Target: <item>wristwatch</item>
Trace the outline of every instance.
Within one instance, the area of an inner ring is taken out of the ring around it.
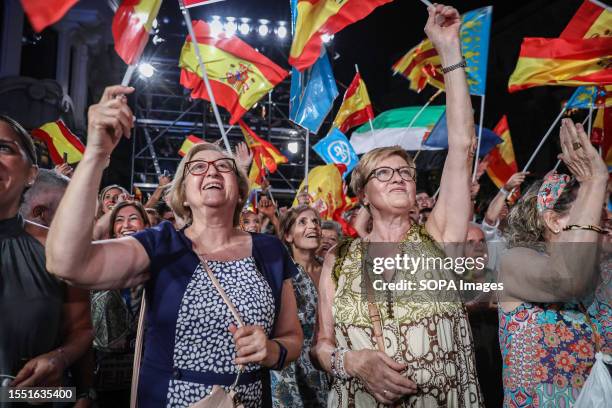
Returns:
[[[76,399],[88,399],[92,401],[96,401],[97,399],[97,393],[95,389],[93,388],[88,388],[88,389],[81,392],[77,395]]]

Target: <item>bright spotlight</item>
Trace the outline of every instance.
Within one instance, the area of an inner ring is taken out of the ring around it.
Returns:
[[[295,154],[297,153],[299,149],[299,146],[298,142],[290,142],[287,144],[287,148],[290,153]]]
[[[281,26],[277,28],[277,35],[280,39],[284,39],[287,35],[288,32],[286,27],[285,26]]]
[[[216,37],[223,32],[223,25],[221,21],[219,16],[213,16],[213,21],[210,23],[211,33],[214,37]]]
[[[138,70],[140,75],[144,78],[151,78],[154,74],[155,70],[153,66],[151,64],[147,63],[140,63],[138,66]]]
[[[238,28],[240,33],[243,35],[248,35],[248,34],[250,31],[250,27],[248,23],[246,22],[242,22],[239,26]]]
[[[236,22],[235,22],[233,17],[229,17],[228,16],[227,21],[224,26],[225,32],[228,37],[232,36],[236,34],[238,28]]]
[[[328,43],[330,42],[333,37],[333,36],[327,34],[323,34],[322,37],[322,41],[327,44]]]
[[[269,32],[269,28],[268,25],[264,24],[261,24],[258,29],[258,31],[259,35],[263,37],[267,36]]]

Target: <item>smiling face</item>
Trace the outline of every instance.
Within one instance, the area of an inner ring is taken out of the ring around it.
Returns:
[[[137,232],[145,228],[145,223],[139,211],[132,205],[128,205],[118,211],[115,217],[113,228],[113,233],[116,238],[132,235]]]
[[[317,214],[311,208],[298,214],[293,225],[289,231],[285,236],[285,241],[295,248],[303,250],[315,250],[319,247],[321,240],[320,220]]]
[[[26,154],[19,142],[18,137],[10,126],[4,122],[0,120],[0,208],[7,209],[7,217],[15,215],[17,211],[21,197],[27,185],[33,183],[37,173],[37,167],[31,164],[27,158]]]
[[[416,184],[414,180],[405,181],[395,170],[390,180],[383,182],[372,176],[366,184],[363,191],[364,200],[371,205],[371,208],[381,212],[392,214],[407,214],[411,208],[415,206],[415,200]],[[379,161],[374,167],[374,171],[383,167],[388,167],[394,169],[410,166],[401,156],[393,155]]]
[[[122,193],[121,189],[116,188],[112,188],[107,190],[104,194],[102,198],[103,209],[103,213],[107,213],[111,211],[113,207],[118,201],[119,197]]]
[[[251,211],[246,211],[241,213],[240,227],[244,232],[259,233],[260,231],[261,223],[258,215]]]
[[[191,209],[198,208],[211,208],[220,209],[225,208],[232,215],[239,199],[239,191],[237,177],[235,172],[231,165],[232,161],[226,158],[222,153],[212,150],[205,150],[199,152],[194,155],[191,161],[184,180],[186,201]],[[210,162],[221,159],[214,164],[207,165],[203,162]],[[205,166],[209,167],[201,174],[192,174],[192,172],[200,173]]]

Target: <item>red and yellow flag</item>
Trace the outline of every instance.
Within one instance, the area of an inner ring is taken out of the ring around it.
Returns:
[[[278,163],[279,164],[288,162],[288,158],[281,154],[279,150],[270,143],[260,138],[253,130],[248,127],[244,121],[239,120],[238,123],[248,146],[251,150],[253,154],[253,163],[249,174],[249,178],[252,183],[259,185],[262,183],[265,173],[264,168],[267,168],[270,173],[276,172]]]
[[[32,26],[36,32],[40,32],[45,28],[61,19],[65,14],[78,0],[21,0],[23,8],[29,19]]]
[[[205,141],[204,140],[193,135],[189,135],[184,141],[181,146],[181,147],[178,152],[178,154],[182,157],[184,157],[192,147],[196,144],[202,143]]]
[[[440,57],[429,39],[425,39],[419,44],[413,48],[392,66],[394,73],[399,73],[405,77],[410,81],[410,88],[416,92],[420,92],[429,84],[439,89],[444,89],[443,75],[442,70]]]
[[[592,130],[591,139],[594,143],[601,144],[602,150],[602,155],[609,168],[612,166],[612,108],[608,107],[598,109],[592,125]]]
[[[78,137],[71,132],[66,126],[62,120],[48,123],[31,132],[32,136],[43,141],[46,145],[52,160],[55,165],[59,165],[65,162],[72,164],[79,162],[82,159],[85,147]]]
[[[235,36],[227,38],[223,33],[216,37],[212,34],[209,25],[202,21],[194,21],[194,30],[197,40],[197,45],[204,62],[211,87],[217,104],[226,108],[231,113],[230,124],[235,124],[260,98],[266,94],[285,78],[289,74],[269,59]],[[188,36],[181,52],[179,65],[182,69],[180,81],[182,85],[191,90],[192,97],[210,100],[209,96],[203,81],[192,39]]]
[[[372,106],[367,90],[366,86],[358,71],[345,94],[341,105],[332,125],[339,129],[342,133],[346,133],[351,128],[360,125],[374,118]]]
[[[589,0],[585,0],[559,37],[564,38],[578,38],[612,37],[612,11],[601,6]]]
[[[393,0],[297,0],[297,17],[295,25],[295,31],[289,57],[289,63],[301,72],[309,67],[317,60],[320,55],[322,43],[322,34],[332,35],[340,31],[349,25],[364,18],[378,7]]]
[[[612,58],[612,37],[600,37],[587,39],[574,39],[558,38],[554,39],[540,38],[525,38],[522,44],[517,65],[509,80],[509,93],[537,86],[550,85],[561,85],[570,86],[612,84]]]
[[[498,145],[487,155],[486,159],[488,163],[486,170],[488,175],[498,188],[502,188],[511,176],[518,171],[511,137],[506,116],[505,114],[493,130],[495,134],[499,135],[502,139],[502,143]]]
[[[157,16],[162,2],[162,0],[123,0],[116,12],[112,24],[112,31],[115,44],[115,49],[118,54],[126,64],[131,65],[137,63],[147,43],[153,22]]]

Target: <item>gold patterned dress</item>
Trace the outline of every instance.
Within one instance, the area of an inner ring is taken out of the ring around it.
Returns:
[[[395,294],[391,310],[386,302],[377,302],[381,317],[386,354],[408,367],[404,374],[418,385],[417,394],[401,399],[394,407],[484,407],[483,401],[476,375],[472,337],[466,311],[461,301],[442,301],[438,294],[425,291],[412,291],[413,295],[408,297]],[[360,238],[344,243],[340,246],[333,273],[336,286],[333,309],[336,345],[353,350],[377,350],[373,330],[373,325],[368,312],[367,299],[362,290],[362,247],[364,243]],[[381,407],[359,379],[342,380],[335,378],[328,400],[328,407],[349,407],[364,408]],[[444,253],[422,226],[414,224],[401,244],[402,253],[414,257],[445,257]],[[402,278],[418,281],[423,280],[453,279],[452,272],[441,270],[422,270],[406,275]]]

